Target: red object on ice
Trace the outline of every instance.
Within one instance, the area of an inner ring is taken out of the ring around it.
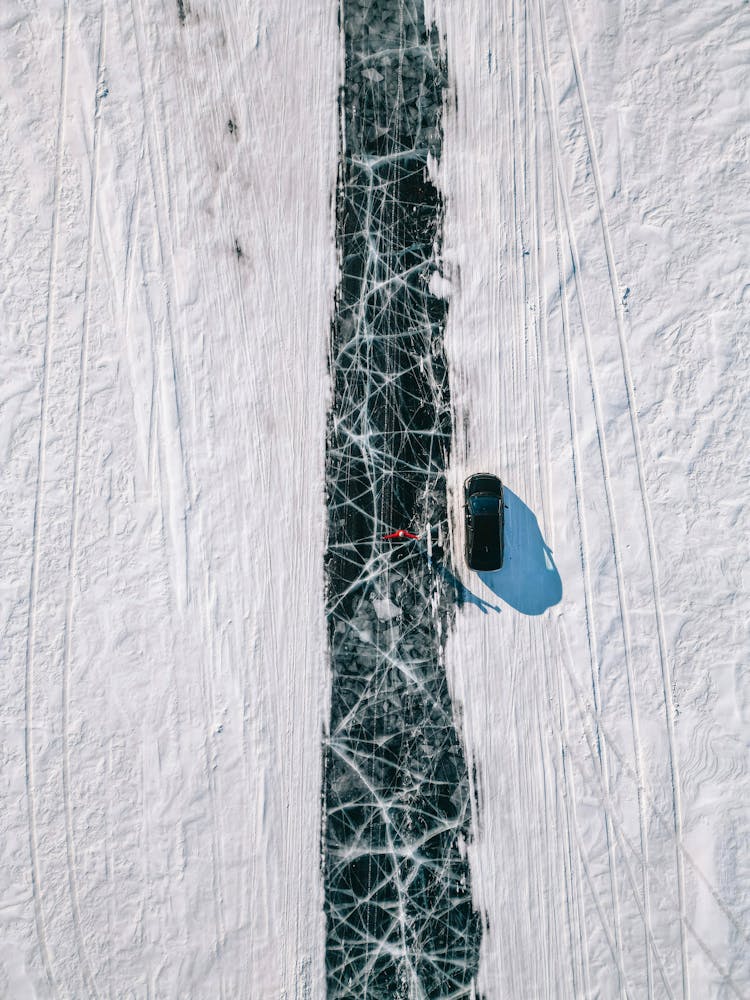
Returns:
[[[419,536],[404,529],[400,529],[389,534],[383,536],[384,540],[401,540],[408,539],[415,540],[419,538]]]

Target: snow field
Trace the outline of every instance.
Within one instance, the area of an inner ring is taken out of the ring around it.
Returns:
[[[499,11],[484,3],[432,5],[445,38],[455,95],[446,118],[441,183],[447,199],[445,258],[451,294],[447,340],[458,426],[454,496],[467,473],[492,468],[533,509],[562,579],[563,602],[540,618],[524,618],[509,607],[484,617],[468,605],[448,649],[456,697],[463,707],[467,751],[478,766],[479,826],[471,857],[474,884],[489,921],[479,982],[489,996],[741,996],[747,993],[747,890],[727,883],[726,872],[745,870],[747,834],[746,694],[738,673],[747,647],[741,574],[746,552],[747,515],[736,484],[747,481],[741,414],[747,370],[740,261],[748,237],[738,150],[743,145],[739,58],[743,32],[731,5],[700,12],[679,4],[657,6],[509,0]],[[485,599],[494,596],[473,578],[464,581]],[[716,781],[728,794],[719,805]]]
[[[2,14],[8,250],[4,258],[5,450],[5,602],[2,682],[5,760],[2,856],[4,971],[0,994],[12,996],[300,996],[317,994],[322,982],[322,897],[319,868],[320,738],[326,711],[322,554],[324,513],[321,478],[326,406],[326,341],[335,276],[330,195],[335,178],[336,11],[309,3],[301,25],[291,4],[224,4],[188,11],[183,28],[176,6],[135,1],[127,4],[7,5]]]

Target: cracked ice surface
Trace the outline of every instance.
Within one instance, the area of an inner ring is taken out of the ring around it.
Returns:
[[[440,112],[445,79],[436,34],[426,29],[421,3],[410,0],[346,0],[341,10],[347,70],[341,97],[343,129],[337,228],[342,267],[331,347],[333,398],[329,423],[327,477],[329,507],[328,606],[332,680],[330,735],[326,751],[324,863],[327,923],[328,994],[332,997],[469,997],[478,962],[480,927],[471,899],[469,870],[464,848],[470,826],[469,778],[456,731],[442,660],[442,645],[452,612],[446,573],[436,572],[421,543],[385,543],[381,536],[395,528],[437,532],[438,542],[447,530],[445,474],[451,435],[447,373],[442,344],[447,305],[430,292],[440,234],[441,201],[428,173],[428,160],[440,155]]]

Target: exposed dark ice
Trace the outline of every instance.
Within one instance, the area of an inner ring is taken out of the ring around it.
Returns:
[[[327,993],[334,998],[456,998],[474,995],[482,925],[473,903],[466,848],[471,826],[470,784],[444,671],[443,648],[455,608],[455,581],[439,544],[448,534],[445,473],[452,431],[447,365],[443,349],[447,304],[430,292],[430,280],[439,265],[442,202],[430,175],[430,160],[439,161],[445,66],[434,28],[428,31],[419,0],[345,0],[340,11],[346,70],[341,95],[342,128],[337,217],[341,272],[329,352],[333,393],[327,440],[328,543],[326,560],[331,673],[331,714],[325,756],[323,865],[325,882]],[[421,536],[419,542],[385,540],[383,536],[401,527]],[[424,542],[427,531],[436,541],[428,559]]]

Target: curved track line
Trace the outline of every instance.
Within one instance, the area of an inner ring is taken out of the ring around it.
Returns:
[[[655,961],[663,986],[670,1000],[675,1000],[674,994],[670,988],[665,966],[654,937],[649,918],[640,899],[636,877],[628,860],[628,852],[625,848],[633,848],[628,839],[617,824],[613,824],[614,833],[619,845],[622,861],[633,895],[638,910],[645,928],[646,941],[650,953]],[[578,751],[568,746],[567,751],[572,761],[577,763],[582,762],[583,758],[579,756]],[[603,791],[599,791],[599,798],[603,808],[607,808]],[[594,754],[593,746],[589,742],[589,751]]]
[[[529,44],[533,83],[530,114],[533,118],[534,166],[533,182],[534,194],[532,202],[533,216],[534,248],[533,260],[536,321],[534,325],[535,330],[537,417],[538,468],[542,470],[540,474],[544,533],[553,551],[555,547],[555,528],[550,486],[550,452],[547,428],[547,400],[549,381],[548,348],[548,331],[544,277],[545,273],[544,212],[541,129],[537,125],[537,77],[536,68],[533,64],[533,46]]]
[[[570,758],[568,731],[569,733],[567,706],[559,671],[556,675],[558,703],[560,715],[558,733],[560,748],[561,765],[563,774],[566,818],[568,826],[569,850],[570,848],[570,830],[572,829],[576,844],[576,852],[589,882],[588,865],[580,839],[575,796],[575,786],[569,762]],[[583,978],[583,996],[587,997],[591,995],[590,976],[588,958],[588,938],[584,938],[584,929],[586,925],[585,908],[583,894],[580,890],[580,876],[576,892],[581,928],[581,939],[580,944]]]
[[[70,32],[70,1],[65,0],[62,21],[60,86],[56,143],[54,193],[48,284],[47,311],[42,366],[42,384],[39,439],[37,459],[37,477],[34,503],[31,565],[25,665],[25,733],[25,777],[28,805],[29,845],[32,889],[37,937],[47,980],[54,996],[58,991],[47,940],[43,907],[34,793],[35,775],[33,752],[33,723],[34,652],[39,581],[40,543],[41,525],[44,509],[44,486],[49,410],[49,370],[51,366],[54,324],[53,316],[56,303],[56,274],[59,239],[65,114],[67,103],[69,38]]]
[[[562,616],[558,616],[558,625],[565,642],[567,657],[566,671],[573,690],[577,706],[584,728],[584,735],[591,749],[591,738],[586,724],[588,714],[596,721],[595,714],[586,703],[572,668],[572,658]],[[750,945],[750,936],[739,924],[718,895],[700,868],[694,861],[688,851],[680,845],[681,852],[705,883],[716,903],[743,939]],[[701,949],[717,971],[741,1000],[746,1000],[747,995],[742,993],[727,971],[723,968],[693,926],[688,918],[684,922]],[[599,719],[599,730],[611,746],[614,753],[624,770],[634,780],[638,780],[632,768],[618,750],[615,742],[609,735],[603,723]],[[656,816],[666,830],[672,830],[672,825],[663,815],[652,799],[650,804]],[[603,787],[600,795],[604,808],[616,812],[614,803],[605,800],[605,791]],[[633,855],[638,857],[638,852],[621,830],[620,836]],[[679,911],[679,897],[676,904]],[[618,818],[618,830],[621,825]]]
[[[514,246],[517,263],[522,275],[522,289],[516,281],[516,327],[523,327],[526,371],[524,380],[528,385],[532,362],[536,372],[536,399],[533,394],[528,414],[534,426],[521,436],[516,426],[516,441],[524,440],[533,432],[537,457],[548,454],[546,439],[542,445],[538,428],[544,425],[539,412],[544,400],[544,385],[540,386],[539,330],[542,311],[532,319],[529,312],[531,294],[540,302],[539,257],[540,252],[538,166],[538,134],[534,96],[535,82],[531,40],[533,33],[527,4],[524,4],[522,25],[523,73],[522,69],[520,29],[513,10],[512,27],[511,91],[514,111],[512,124],[515,234]],[[568,915],[574,992],[590,993],[588,926],[582,889],[581,870],[590,885],[588,865],[580,840],[575,803],[565,749],[565,741],[560,740],[561,768],[569,794],[564,795],[564,819],[567,847],[563,857],[569,889]],[[541,470],[536,478],[542,500],[545,525],[551,512],[549,497],[549,477]],[[566,706],[561,701],[560,708],[567,729]],[[533,348],[537,358],[532,359],[531,330],[533,324]],[[529,172],[529,159],[534,156],[534,170]],[[523,119],[523,136],[516,124]],[[594,900],[597,911],[601,914],[598,896]],[[519,174],[524,182],[519,196]],[[574,923],[577,927],[575,944],[572,932]],[[516,405],[513,412],[518,413],[522,408]],[[520,384],[517,399],[522,399]],[[578,962],[573,961],[577,950]]]
[[[570,425],[573,472],[580,543],[579,552],[584,582],[584,603],[587,631],[587,643],[589,650],[591,678],[597,704],[599,698],[597,665],[598,661],[595,625],[593,615],[593,598],[591,594],[590,570],[586,542],[585,511],[578,436],[576,430],[576,405],[571,383],[572,364],[571,360],[569,307],[566,284],[561,261],[562,245],[562,235],[559,228],[557,202],[558,201],[556,175],[553,181],[553,212],[557,233],[558,271],[561,308],[561,317],[566,360],[566,386],[568,398],[568,409]],[[564,756],[561,748],[562,759],[564,764]]]
[[[140,36],[143,28],[141,0],[130,0],[131,12],[146,135],[146,145],[156,221],[156,234],[160,260],[167,275],[167,286],[164,297],[166,323],[168,336],[165,353],[168,357],[168,371],[161,376],[168,382],[174,411],[174,427],[171,432],[176,437],[180,458],[181,483],[175,485],[173,476],[167,471],[169,486],[174,493],[176,486],[178,494],[174,505],[181,508],[181,528],[172,522],[170,529],[172,535],[174,556],[179,558],[176,543],[177,536],[181,535],[182,556],[181,579],[183,606],[187,601],[189,582],[188,514],[193,495],[190,472],[184,441],[182,393],[178,373],[173,311],[173,296],[175,284],[172,242],[168,224],[164,217],[164,207],[168,193],[167,173],[153,126],[155,118],[153,93],[145,77],[143,49],[145,45]],[[174,516],[170,511],[170,520],[174,523]],[[168,243],[169,255],[164,247]]]
[[[224,917],[224,886],[222,878],[225,841],[221,810],[217,808],[217,801],[221,801],[221,784],[219,778],[219,769],[214,756],[214,741],[215,733],[212,722],[216,715],[216,700],[214,682],[216,663],[215,636],[211,626],[211,584],[210,569],[204,546],[201,546],[200,559],[202,578],[199,598],[200,614],[203,619],[204,633],[208,638],[208,668],[204,656],[200,656],[200,679],[203,708],[209,710],[204,714],[205,736],[202,746],[211,817],[211,865],[214,921],[216,932],[213,953],[219,972],[219,999],[224,1000],[226,993],[222,950],[226,941],[226,923]],[[202,537],[203,519],[199,511],[197,521],[197,533]]]
[[[155,232],[155,259],[160,268],[164,318],[155,316],[156,296],[148,279],[143,286],[151,349],[152,385],[148,450],[148,474],[158,499],[160,547],[170,575],[174,562],[175,571],[166,598],[170,634],[175,635],[184,629],[184,614],[189,590],[188,509],[191,490],[181,413],[181,394],[177,371],[173,313],[174,261],[166,255],[172,248],[165,209],[164,172],[157,169],[158,142],[154,132],[153,94],[145,70],[147,40],[144,35],[142,11],[139,0],[129,0],[129,26],[124,26],[123,8],[116,8],[125,37],[132,37],[133,59],[140,94],[143,124],[138,153],[139,170],[144,160],[147,171],[144,181],[146,195],[150,185],[151,193],[145,203],[152,211],[152,225]],[[157,945],[159,931],[154,926],[147,899],[155,877],[149,849],[154,836],[146,803],[151,791],[146,784],[144,759],[151,751],[144,733],[141,742],[141,784],[140,795],[144,894],[140,903],[141,935],[147,946]],[[179,711],[173,664],[164,709],[173,725]],[[146,997],[157,995],[156,978],[159,971],[147,963],[142,970]],[[170,470],[166,454],[171,440],[179,459],[179,471]],[[141,264],[146,277],[152,264],[142,243],[140,248]],[[140,196],[142,182],[139,174],[135,198]],[[134,258],[137,252],[134,244],[132,252]],[[148,227],[148,219],[140,224]]]
[[[548,379],[546,349],[546,312],[544,296],[544,243],[542,231],[544,208],[541,167],[542,155],[541,131],[537,126],[537,75],[532,42],[533,30],[527,7],[525,12],[526,90],[527,158],[534,157],[534,167],[531,180],[533,196],[529,195],[529,230],[535,242],[525,250],[531,257],[535,309],[534,336],[536,383],[536,396],[534,409],[535,425],[542,428],[536,434],[538,476],[546,535],[553,530],[549,467],[549,449],[546,432],[545,396]],[[573,774],[565,764],[564,741],[558,728],[562,765],[569,793],[565,798],[567,812],[570,808],[568,802],[573,802],[572,824],[579,860],[617,972],[620,996],[628,993],[621,942],[621,924],[616,886],[613,844],[609,820],[605,813],[605,824],[614,928],[614,940],[610,933],[607,918],[591,874],[587,853],[581,837],[575,810],[575,784]],[[559,210],[555,207],[554,217],[557,241],[558,276],[561,300],[567,295],[560,266],[561,236],[558,222]],[[588,629],[590,663],[595,661],[591,648],[592,630]],[[585,545],[581,534],[584,563],[582,570],[587,573]],[[609,779],[605,755],[598,763],[604,765],[607,784]],[[577,467],[573,472],[576,483],[581,482]],[[567,300],[563,308],[567,334]],[[592,683],[597,686],[596,672],[592,669]],[[590,604],[586,604],[586,614],[590,620]],[[560,678],[557,674],[558,697],[560,697]],[[567,382],[570,412],[570,378]],[[548,664],[550,657],[548,648],[544,660]],[[548,689],[552,682],[547,674]]]
[[[630,419],[640,491],[643,505],[651,576],[665,707],[672,785],[675,842],[679,843],[682,838],[682,812],[680,778],[675,742],[675,717],[670,664],[666,644],[653,522],[646,487],[645,472],[633,382],[625,334],[623,310],[619,290],[619,283],[604,199],[602,181],[582,74],[580,60],[568,2],[562,0],[576,81],[581,108],[604,242]],[[683,995],[686,1000],[690,999],[690,985],[687,947],[684,929],[681,924],[681,951]],[[681,922],[686,919],[684,868],[678,849],[675,850]]]
[[[594,708],[589,707],[575,678],[568,669],[568,674],[578,700],[583,707],[582,711],[591,716],[596,731],[604,738],[623,770],[637,784],[637,776],[632,766],[618,747],[615,738],[610,735],[606,725]],[[715,887],[683,843],[677,845],[684,858],[704,884],[718,907],[750,949],[750,931],[743,926],[737,917],[718,893]],[[672,824],[659,807],[654,799],[646,793],[646,800],[652,810],[654,815],[665,830],[672,830]]]
[[[62,680],[62,773],[67,869],[74,932],[84,979],[90,992],[94,997],[98,996],[93,973],[82,932],[75,851],[71,794],[69,727],[70,723],[70,692],[74,606],[74,589],[77,573],[78,551],[78,523],[82,451],[84,429],[91,312],[91,292],[99,179],[100,141],[102,114],[99,86],[102,76],[106,38],[106,9],[102,7],[101,17],[94,119],[94,131],[91,170],[86,268],[84,290],[84,310],[80,354],[71,517]]]
[[[543,796],[547,820],[544,824],[546,855],[546,869],[547,885],[552,888],[559,880],[559,865],[560,839],[556,834],[561,823],[560,788],[557,776],[557,761],[562,752],[560,740],[550,741],[549,736],[550,728],[557,734],[554,719],[554,702],[552,694],[551,661],[548,631],[542,631],[543,660],[546,685],[546,713],[537,713],[538,736],[541,749],[542,761]],[[546,934],[554,953],[557,973],[553,970],[550,981],[560,981],[563,969],[564,953],[556,917],[559,912],[559,902],[557,907],[553,904],[547,907]]]
[[[622,860],[633,894],[634,899],[644,924],[646,939],[657,965],[665,989],[671,1000],[675,997],[669,985],[665,967],[654,937],[649,915],[639,897],[634,874],[628,861],[626,847],[643,863],[643,858],[639,856],[622,830],[620,820],[612,824],[615,836],[619,842]],[[573,673],[572,656],[563,617],[559,614],[556,618],[561,661],[567,660],[569,665],[566,669],[569,678]],[[603,809],[611,815],[616,815],[612,800],[606,796],[601,774],[597,774],[600,789],[599,796]],[[591,756],[595,756],[596,752],[588,729],[584,725],[584,734]],[[577,752],[569,748],[569,752],[573,758],[577,757]]]
[[[582,840],[577,821],[577,817],[574,810],[574,831],[577,849],[587,882],[618,976],[619,994],[624,997],[633,996],[627,982],[620,938],[610,935],[605,914],[590,869],[588,854]],[[558,667],[554,672],[555,684],[561,714],[565,727],[564,731],[553,713],[549,714],[560,746],[561,758],[564,763],[568,742],[567,710],[565,706],[565,695],[562,675]],[[564,799],[575,801],[575,780],[571,769],[563,766],[565,784],[568,791]],[[553,682],[550,676],[552,656],[547,642],[545,642],[545,660],[548,689],[551,690]],[[615,925],[618,932],[620,928],[618,920]],[[609,819],[608,811],[604,809],[605,816]]]
[[[581,457],[577,429],[575,390],[570,376],[573,369],[568,296],[562,257],[563,239],[560,223],[559,192],[559,178],[553,170],[552,191],[552,210],[556,233],[558,277],[566,368],[566,389],[567,393],[577,517],[580,542],[579,555],[584,585],[584,606],[586,621],[591,683],[595,705],[600,706],[598,640],[594,618],[590,560],[588,550]],[[610,817],[605,813],[604,820],[613,914],[615,949],[617,954],[616,966],[620,971],[625,969],[622,941],[622,921],[618,891],[614,836]],[[607,749],[597,735],[596,745],[599,763],[606,789],[610,790],[610,775]],[[624,972],[620,982],[620,995],[624,987]]]
[[[520,70],[519,46],[516,19],[516,0],[509,0],[508,22],[510,26],[508,45],[510,49],[508,61],[509,74],[510,135],[512,146],[511,176],[512,180],[513,228],[511,245],[514,260],[521,264],[512,268],[512,310],[513,330],[523,331],[524,341],[527,333],[525,312],[526,286],[525,259],[523,255],[522,212],[519,196],[520,177],[524,161],[523,150],[519,136],[520,104],[519,86]],[[511,349],[509,356],[513,404],[510,408],[513,432],[511,436],[514,448],[514,466],[521,471],[520,441],[526,436],[521,434],[519,426],[520,402],[522,395],[523,373],[519,372],[518,350],[515,335],[511,340]],[[504,406],[503,417],[507,417],[508,407]]]
[[[592,690],[596,706],[600,704],[598,673],[598,643],[593,611],[593,599],[590,562],[588,552],[581,456],[577,430],[575,390],[570,377],[573,367],[570,331],[569,304],[562,257],[563,239],[560,223],[560,195],[558,174],[553,169],[552,192],[552,215],[554,220],[556,235],[558,278],[566,367],[566,382],[577,515],[580,543],[579,554],[584,585],[584,605],[586,620]],[[622,944],[622,923],[617,882],[614,840],[611,819],[605,812],[604,818],[613,912],[614,936],[618,958],[617,967],[624,970],[624,958]],[[597,735],[596,744],[599,763],[606,789],[610,788],[609,762],[606,748]],[[546,60],[546,40],[543,36],[542,58]],[[545,72],[542,64],[540,73]]]
[[[200,656],[200,684],[205,736],[202,742],[203,765],[209,804],[211,847],[210,877],[215,938],[211,950],[218,974],[218,994],[221,999],[227,995],[226,970],[223,954],[227,939],[227,923],[225,913],[224,861],[226,840],[221,810],[218,805],[222,799],[222,786],[217,762],[214,723],[216,716],[215,674],[217,653],[213,637],[209,643],[208,658]],[[142,21],[141,3],[131,1],[131,12],[138,49],[139,72],[144,106],[144,133],[159,241],[159,254],[163,270],[173,290],[175,286],[175,265],[171,225],[169,171],[158,142],[152,133],[154,95],[147,74],[147,55],[138,39],[137,9]],[[211,636],[211,577],[203,539],[212,535],[210,512],[197,509],[190,534],[197,548],[197,556],[190,557],[187,530],[187,515],[185,521],[185,599],[192,604],[193,580],[197,591],[197,618],[203,621],[205,634]],[[180,415],[180,393],[177,374],[172,298],[168,291],[165,298],[175,402],[178,419],[177,429],[182,460],[183,486],[188,495],[185,501],[189,509],[192,495],[191,486],[193,479],[189,455],[190,423],[185,430]],[[196,434],[195,412],[191,412],[192,431]],[[199,266],[203,278],[207,273],[202,259]],[[190,53],[182,49],[181,56],[190,60]],[[247,775],[246,758],[243,754],[243,772]],[[185,125],[189,127],[188,115],[182,114]],[[227,37],[233,37],[233,31],[227,25]],[[268,542],[265,538],[264,550],[268,555]],[[190,377],[189,360],[184,364]],[[256,439],[261,442],[264,436],[256,433]],[[177,36],[181,41],[185,37],[177,30]],[[246,318],[241,317],[244,331]],[[193,96],[200,96],[193,87]],[[210,524],[206,532],[205,520]]]
[[[609,461],[591,340],[591,336],[582,284],[580,263],[570,207],[563,183],[562,159],[558,140],[559,130],[546,59],[546,29],[543,10],[543,0],[539,0],[540,29],[544,40],[545,70],[541,77],[550,124],[550,133],[556,172],[560,182],[560,196],[563,208],[574,275],[596,425],[598,445],[602,467],[602,476],[611,530],[612,551],[616,578],[630,705],[631,726],[636,764],[640,779],[638,783],[638,807],[642,860],[642,872],[643,912],[650,932],[650,901],[648,863],[648,846],[643,795],[644,789],[639,719],[632,660],[631,637],[620,548]],[[648,995],[653,996],[653,982],[650,952],[647,946],[645,950]]]

